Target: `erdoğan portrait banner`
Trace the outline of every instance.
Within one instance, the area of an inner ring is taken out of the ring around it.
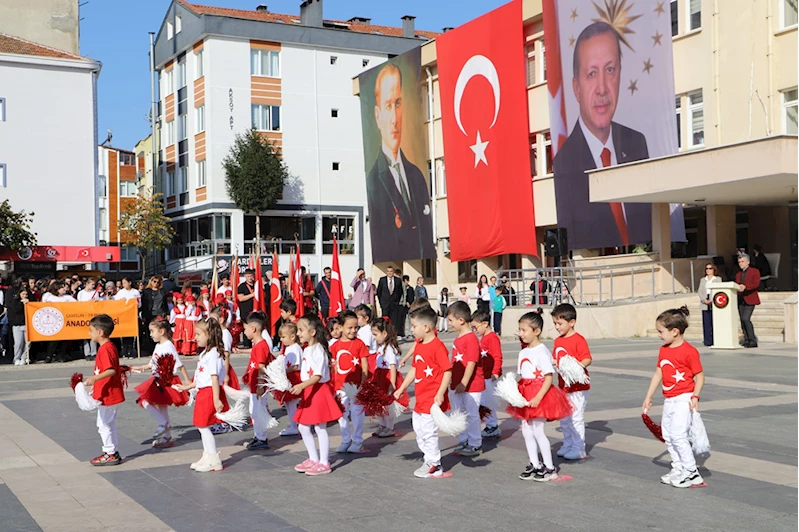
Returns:
[[[526,60],[521,0],[513,1],[438,37],[436,42],[447,186],[451,261],[459,261],[506,254],[537,254],[531,170],[529,156],[529,132],[526,81]]]
[[[651,203],[590,203],[589,198],[589,177],[586,171],[675,154],[678,150],[678,132],[675,117],[675,99],[670,12],[669,3],[664,0],[543,0],[543,13],[552,144],[558,225],[566,229],[569,249],[614,247],[644,244],[651,240]],[[682,207],[676,204],[671,207],[672,241],[686,241]]]

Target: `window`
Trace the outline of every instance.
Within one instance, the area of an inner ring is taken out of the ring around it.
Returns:
[[[338,171],[340,167],[340,163],[338,162],[332,162],[332,170],[334,171]]]
[[[701,0],[689,0],[689,31],[695,30],[701,28]]]
[[[175,21],[175,34],[180,33],[182,30],[182,17],[179,15],[177,15]]]
[[[188,191],[188,172],[186,167],[179,167],[178,171],[180,179],[180,192],[184,192]]]
[[[432,284],[436,283],[436,277],[437,267],[435,259],[422,259],[422,275],[426,283]]]
[[[167,196],[171,196],[176,193],[175,172],[171,171],[172,172],[167,172],[166,187],[166,191]]]
[[[795,25],[799,22],[799,19],[797,7],[797,0],[782,0],[782,26],[783,28]]]
[[[534,45],[529,47],[528,46],[527,57],[527,83],[528,87],[537,84],[536,67],[536,54]]]
[[[280,131],[280,107],[276,106],[256,104],[252,104],[252,124],[255,129],[262,131]]]
[[[330,63],[331,65],[335,65],[337,62],[337,56],[330,56]]]
[[[205,130],[205,107],[206,106],[202,105],[196,108],[196,132],[199,133]]]
[[[120,262],[138,262],[138,255],[136,247],[128,246],[121,246],[120,249]]]
[[[135,158],[134,154],[124,153],[120,152],[119,155],[119,164],[122,165],[134,165],[135,163]]]
[[[207,183],[206,168],[206,159],[201,161],[197,162],[197,187],[205,187]]]
[[[446,174],[444,161],[443,157],[436,160],[436,172],[438,180],[438,197],[445,197],[447,192],[446,187]]]
[[[103,198],[107,197],[107,180],[106,176],[100,174],[99,179],[99,194],[101,198]]]
[[[259,49],[251,49],[251,74],[259,76],[280,77],[280,65],[279,52]]]
[[[99,221],[100,225],[99,229],[102,231],[108,231],[108,223],[107,208],[99,208]]]
[[[186,64],[185,59],[178,62],[177,71],[177,85],[178,89],[185,87],[187,82],[186,75]]]
[[[367,67],[369,63],[369,60],[367,59],[363,59],[362,61],[362,65],[363,67]]]
[[[135,181],[120,181],[119,186],[119,193],[120,197],[133,197],[137,196],[138,192]]]
[[[5,121],[6,119],[6,112],[5,114],[6,103],[5,98],[0,98],[0,121]]]
[[[549,176],[553,174],[553,168],[552,145],[551,135],[549,131],[548,131],[543,134],[543,141],[545,149],[545,175]]]
[[[323,244],[323,254],[332,254],[333,250],[333,236],[335,235],[337,239],[339,247],[339,253],[344,254],[354,254],[355,250],[355,239],[354,234],[355,218],[346,216],[326,216],[322,218]]]
[[[177,130],[178,136],[177,140],[180,141],[187,139],[187,115],[183,114],[178,116],[177,123],[178,125]]]
[[[174,26],[172,22],[168,20],[167,25],[167,36],[168,40],[172,39],[174,35]]]
[[[173,145],[175,141],[174,130],[174,120],[173,120],[166,123],[166,127],[165,144],[167,146]]]
[[[174,69],[170,69],[170,70],[166,72],[165,79],[165,91],[166,95],[174,93]]]
[[[337,109],[331,109],[331,117],[333,118],[337,118],[339,110]]]
[[[703,95],[701,90],[688,95],[689,107],[689,119],[691,130],[691,146],[704,146],[704,127],[703,104]]]
[[[671,32],[672,36],[676,36],[679,32],[679,17],[678,0],[671,0],[670,4],[671,22]]]
[[[541,73],[540,81],[543,82],[547,80],[546,73],[546,60],[544,40],[540,39],[538,42],[540,47],[541,69],[540,75]]]
[[[204,66],[203,59],[204,57],[202,48],[195,54],[196,66],[196,70],[197,74],[195,79],[201,78],[204,74]]]
[[[796,135],[798,130],[797,123],[798,116],[797,99],[799,95],[799,90],[795,87],[794,89],[783,91],[783,121],[784,119],[783,129],[784,133]]]
[[[532,176],[533,180],[537,177],[538,173],[538,153],[537,134],[530,135],[530,164]]]
[[[477,282],[477,260],[469,260],[465,261],[458,262],[458,283],[471,282]],[[455,295],[459,295],[459,293]]]
[[[5,188],[7,187],[6,170],[6,166],[4,163],[0,163],[0,187]]]
[[[677,96],[675,99],[676,115],[677,131],[678,149],[681,149],[682,145],[681,128],[681,97]]]

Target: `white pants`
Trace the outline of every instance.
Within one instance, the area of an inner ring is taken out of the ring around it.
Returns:
[[[672,469],[691,471],[696,469],[695,458],[688,438],[691,421],[691,398],[693,394],[689,392],[675,397],[665,398],[661,422],[662,434],[672,461]]]
[[[341,433],[342,443],[346,443],[350,442],[363,445],[363,431],[365,419],[365,413],[362,405],[352,404],[346,394],[340,390],[337,393],[345,409],[342,417],[338,419]]]
[[[554,469],[550,443],[545,433],[545,418],[537,418],[529,421],[521,420],[521,428],[530,463],[537,469],[541,464],[538,456],[540,451],[545,466],[549,469]]]
[[[560,420],[560,425],[563,435],[563,448],[577,451],[585,455],[585,427],[584,416],[588,393],[587,391],[578,391],[566,394],[573,409],[572,415]]]
[[[102,449],[104,453],[113,454],[117,451],[118,436],[115,419],[118,405],[106,406],[98,406],[97,421],[97,427],[103,443]]]
[[[289,429],[298,430],[298,425],[294,420],[294,416],[297,410],[300,399],[296,399],[294,400],[288,401],[284,404],[286,405],[287,416],[289,420],[290,425]]]
[[[96,356],[98,347],[97,343],[90,340],[84,340],[84,356],[87,357],[92,356]]]
[[[14,342],[14,364],[25,364],[26,360],[25,352],[26,348],[26,327],[24,326],[12,326],[12,330]]]
[[[251,393],[250,396],[249,410],[253,423],[254,436],[260,440],[267,440],[267,429],[266,429],[268,413],[267,394],[265,394],[258,398],[257,394]]]
[[[482,392],[480,405],[491,409],[491,413],[486,417],[485,421],[486,427],[498,427],[498,420],[496,411],[494,407],[496,404],[496,398],[493,394],[495,386],[493,378],[487,378],[485,381],[486,389]]]
[[[385,416],[380,416],[380,424],[388,429],[393,430],[395,425],[395,420],[390,414]]]
[[[154,419],[158,425],[158,427],[162,427],[166,428],[170,427],[170,423],[167,405],[155,405],[151,404],[146,401],[142,401],[142,405]],[[167,438],[171,438],[171,431],[167,430],[162,437]]]
[[[438,428],[430,414],[421,414],[414,411],[412,415],[412,424],[416,437],[417,445],[424,455],[424,460],[427,465],[441,465],[441,456],[439,444]]]
[[[470,446],[478,448],[482,446],[481,425],[479,413],[479,409],[482,392],[472,392],[456,393],[451,390],[449,396],[451,407],[454,410],[459,410],[464,411],[467,415],[467,430],[459,436],[460,443],[467,442]]]

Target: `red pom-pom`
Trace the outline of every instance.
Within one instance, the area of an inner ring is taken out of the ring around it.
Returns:
[[[356,402],[364,407],[364,413],[368,416],[383,416],[388,415],[387,407],[395,401],[394,397],[384,391],[371,380],[362,384],[360,389],[356,396]]]
[[[159,378],[165,382],[170,383],[174,371],[175,361],[173,354],[166,354],[161,356],[157,359],[156,366],[156,372],[159,376]]]
[[[74,391],[78,383],[83,382],[83,374],[81,373],[77,373],[77,372],[72,375],[70,382],[71,387],[73,391]]]
[[[652,433],[656,438],[665,443],[662,433],[661,425],[654,422],[648,414],[644,413],[643,412],[642,417],[643,421],[647,427]]]
[[[491,409],[481,405],[479,408],[479,412],[481,421],[485,421],[486,418],[491,415],[492,410]]]
[[[128,378],[131,371],[131,366],[127,365],[120,365],[120,375],[122,383],[124,388],[127,388],[128,384]]]
[[[249,372],[245,372],[242,376],[241,380],[243,384],[248,385],[249,385],[250,377],[250,376]]]

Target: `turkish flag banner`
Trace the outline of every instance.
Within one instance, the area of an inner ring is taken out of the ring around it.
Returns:
[[[526,81],[526,64],[521,0],[513,1],[441,36],[436,39],[445,161],[446,165],[451,261],[459,261],[515,253],[537,255],[530,160]]]

